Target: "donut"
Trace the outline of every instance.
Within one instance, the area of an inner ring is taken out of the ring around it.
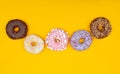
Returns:
[[[90,47],[90,46],[92,42],[92,38],[89,32],[88,32],[84,30],[79,30],[75,32],[74,32],[70,39],[70,43],[73,48],[77,50],[84,50]]]
[[[27,34],[28,29],[26,23],[24,21],[17,19],[13,19],[15,20],[11,20],[7,23],[6,30],[7,35],[12,39],[19,39],[24,38]]]
[[[111,26],[111,25],[108,19],[103,17],[99,17],[97,18],[96,18],[92,21],[90,25],[90,29],[93,34],[97,39],[101,39],[106,37],[110,34],[112,29]]]
[[[43,39],[42,39],[39,37],[35,35],[30,35],[26,37],[24,41],[24,46],[27,52],[34,54],[38,54],[39,53],[43,50],[44,46],[44,42]]]
[[[58,28],[54,28],[56,29],[53,29],[49,32],[47,37],[46,38],[46,43],[48,48],[52,50],[58,51],[62,51],[62,50],[66,49],[68,42],[68,34],[63,30]]]

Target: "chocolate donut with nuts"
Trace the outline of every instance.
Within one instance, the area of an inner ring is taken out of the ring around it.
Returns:
[[[110,23],[108,19],[104,17],[100,17],[96,18],[92,21],[90,25],[90,29],[93,34],[97,39],[101,39],[107,37],[111,32],[112,28]]]

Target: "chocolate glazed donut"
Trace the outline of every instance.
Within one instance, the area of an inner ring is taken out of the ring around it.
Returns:
[[[17,19],[13,19],[15,20],[11,20],[7,23],[6,30],[7,35],[12,39],[19,39],[24,38],[27,34],[28,29],[26,23],[24,21]]]
[[[106,37],[110,34],[112,29],[110,23],[108,19],[103,17],[99,17],[95,19],[91,22],[90,27],[90,29],[93,34],[96,38],[101,39]]]

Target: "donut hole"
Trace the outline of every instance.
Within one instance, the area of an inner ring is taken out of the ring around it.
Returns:
[[[37,44],[37,42],[31,42],[32,47],[33,46],[36,46]]]
[[[55,37],[55,42],[58,43],[60,42],[60,39],[56,38]]]
[[[80,44],[84,43],[85,41],[84,37],[83,39],[82,37],[79,41]]]
[[[104,26],[101,24],[98,25],[98,30],[100,31],[104,31]]]
[[[19,33],[19,29],[20,30],[18,26],[15,26],[13,29],[13,31],[17,33],[18,31]]]

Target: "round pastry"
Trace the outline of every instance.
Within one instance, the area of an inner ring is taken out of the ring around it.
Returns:
[[[39,37],[35,35],[30,35],[26,37],[24,42],[24,46],[27,52],[28,51],[29,53],[36,54],[37,54],[43,50],[44,46],[44,41]]]
[[[64,33],[64,30],[56,28],[54,30],[53,28],[49,34],[48,32],[48,35],[46,39],[46,43],[49,49],[50,48],[52,50],[61,51],[67,47],[68,41],[68,35],[65,31]]]
[[[112,29],[110,23],[108,19],[103,17],[99,17],[95,19],[91,22],[90,27],[91,31],[96,38],[101,39],[106,37],[110,34]]]
[[[6,28],[6,32],[9,37],[13,39],[19,39],[24,38],[27,34],[28,29],[26,23],[24,21],[17,19],[13,19],[15,20],[10,20],[7,24]]]
[[[88,32],[84,30],[79,30],[75,32],[74,33],[71,38],[70,41],[71,46],[75,49],[78,50],[84,50],[90,47],[90,46],[92,42],[92,38],[89,32]]]

